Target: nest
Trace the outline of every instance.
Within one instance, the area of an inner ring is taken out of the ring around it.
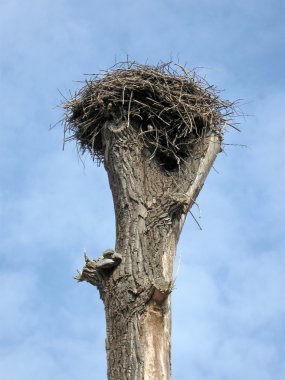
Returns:
[[[233,119],[235,112],[234,103],[221,99],[215,87],[210,85],[193,71],[188,71],[180,65],[169,63],[156,66],[143,65],[133,62],[117,64],[110,70],[97,75],[93,75],[87,80],[83,82],[84,86],[68,101],[63,104],[65,111],[64,123],[65,141],[76,140],[81,152],[89,151],[93,158],[100,162],[104,161],[104,148],[102,138],[102,132],[107,122],[111,122],[115,126],[123,122],[130,126],[138,126],[138,135],[142,140],[150,153],[150,157],[158,160],[169,170],[176,167],[193,152],[193,145],[214,133],[222,138],[226,126],[230,125],[236,128]]]

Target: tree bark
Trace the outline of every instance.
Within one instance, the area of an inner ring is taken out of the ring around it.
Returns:
[[[109,380],[169,380],[171,372],[170,350],[171,334],[171,293],[173,286],[173,265],[178,240],[188,211],[195,201],[215,158],[220,149],[221,138],[213,134],[207,137],[198,139],[191,155],[176,169],[169,171],[156,159],[151,158],[152,153],[139,137],[139,126],[124,123],[117,125],[106,123],[102,134],[105,151],[104,163],[113,196],[116,219],[116,244],[115,251],[120,259],[116,261],[110,258],[109,263],[113,260],[114,264],[103,268],[98,264],[102,261],[86,259],[86,264],[77,279],[87,281],[98,287],[105,306],[107,332],[106,345]]]

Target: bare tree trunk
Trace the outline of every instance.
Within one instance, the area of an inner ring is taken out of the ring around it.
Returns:
[[[107,171],[113,196],[116,218],[116,245],[114,255],[106,255],[97,261],[86,258],[86,264],[78,279],[87,281],[98,287],[105,305],[107,330],[106,344],[109,380],[170,380],[171,303],[170,295],[173,285],[173,265],[177,244],[186,215],[196,198],[217,154],[220,150],[220,137],[213,134],[205,138],[198,139],[192,153],[183,164],[172,170],[166,170],[158,160],[150,158],[151,153],[138,137],[138,126],[129,127],[127,122],[117,125],[106,123],[102,134],[105,153],[104,164]]]

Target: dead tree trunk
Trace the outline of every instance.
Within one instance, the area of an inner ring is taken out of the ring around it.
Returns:
[[[171,371],[170,356],[171,326],[171,293],[173,286],[173,265],[177,244],[187,213],[197,198],[212,164],[221,148],[222,126],[225,120],[221,113],[222,108],[228,109],[230,104],[221,101],[211,92],[202,88],[185,73],[179,78],[160,67],[138,66],[108,74],[102,79],[88,82],[83,91],[64,106],[70,112],[67,116],[67,130],[71,131],[83,150],[88,150],[103,161],[107,172],[113,197],[116,219],[116,250],[107,250],[96,261],[85,256],[86,264],[77,277],[78,281],[87,281],[98,288],[105,306],[107,331],[106,344],[109,380],[169,380]]]
[[[106,312],[107,334],[106,344],[109,380],[131,379],[169,380],[170,376],[171,301],[170,296],[173,284],[173,264],[177,244],[186,214],[198,195],[207,174],[220,148],[220,139],[213,135],[204,141],[203,154],[200,159],[189,158],[187,163],[180,171],[169,173],[154,161],[149,159],[149,153],[142,142],[138,141],[136,129],[125,124],[118,127],[119,132],[115,132],[114,126],[107,124],[104,131],[105,163],[113,196],[116,216],[116,251],[123,259],[115,269],[108,267],[99,270],[101,276],[99,280],[95,263],[93,274],[88,259],[80,278],[96,284],[100,289]]]

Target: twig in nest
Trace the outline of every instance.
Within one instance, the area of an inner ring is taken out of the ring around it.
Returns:
[[[224,100],[219,97],[219,91],[213,86],[208,84],[205,79],[201,78],[193,71],[189,71],[179,64],[163,63],[157,66],[141,65],[135,62],[128,62],[116,64],[111,70],[96,74],[83,82],[84,86],[68,101],[64,102],[63,106],[65,110],[64,125],[64,141],[75,139],[79,145],[81,152],[89,151],[99,162],[103,160],[102,132],[106,121],[123,122],[129,126],[136,123],[140,125],[140,135],[144,142],[151,149],[152,157],[170,159],[179,166],[184,159],[192,154],[193,142],[212,134],[217,135],[222,139],[226,125],[238,129],[234,122],[234,118],[237,114],[234,102]],[[153,130],[147,129],[150,124]]]

